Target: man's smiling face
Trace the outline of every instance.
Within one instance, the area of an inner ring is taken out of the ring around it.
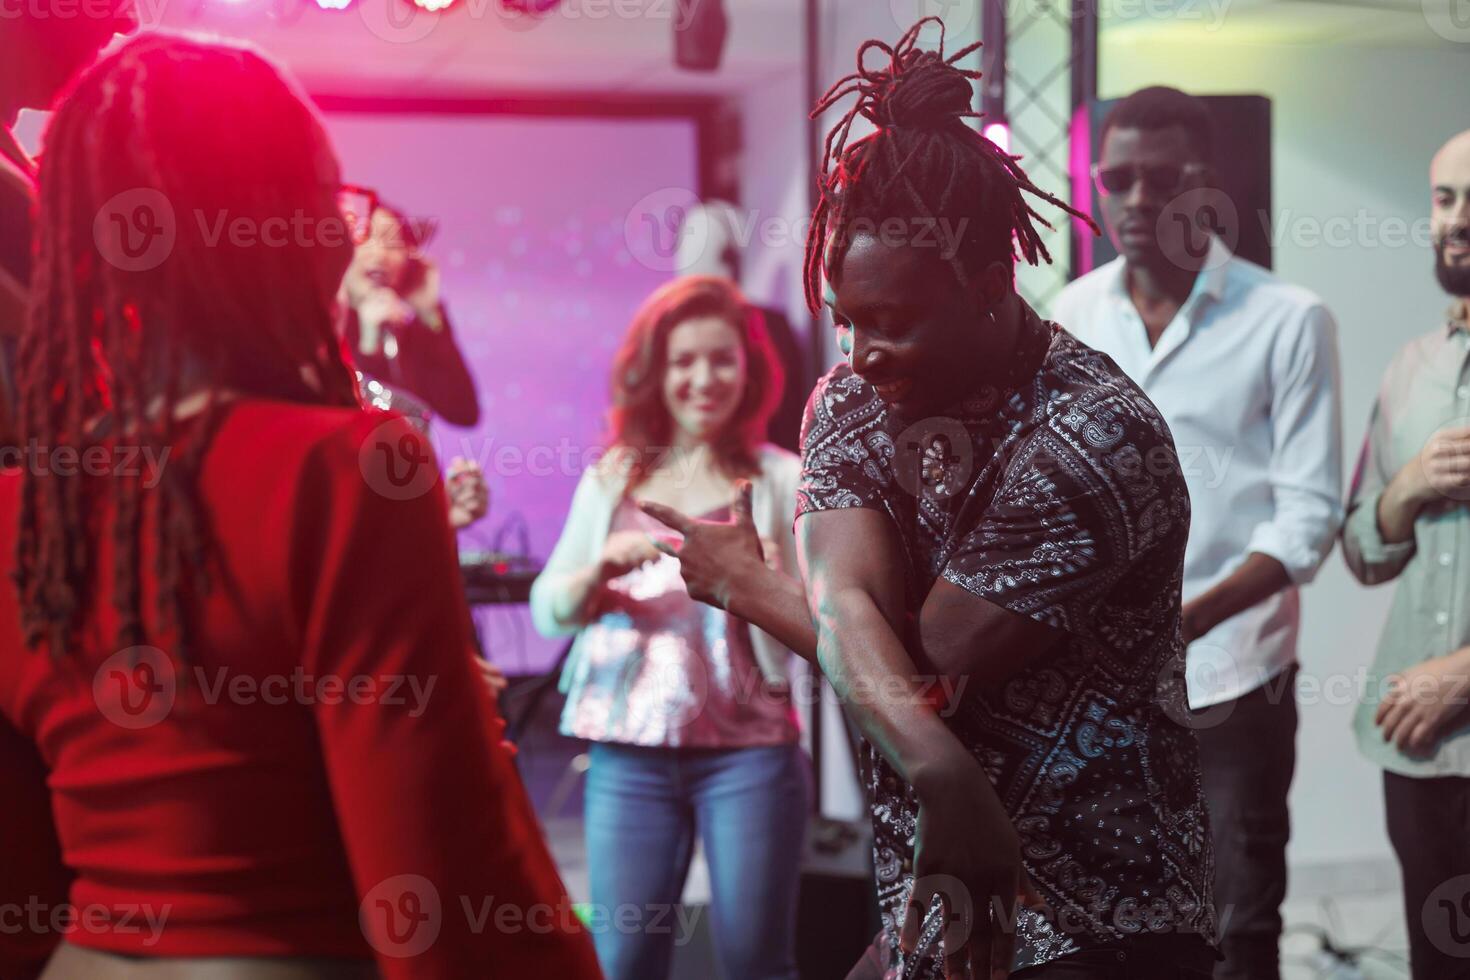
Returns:
[[[988,352],[983,340],[985,316],[974,290],[962,287],[950,266],[914,246],[886,244],[874,235],[858,233],[834,267],[826,296],[836,326],[847,335],[842,339],[853,371],[874,386],[879,395],[899,417],[917,419],[942,410],[965,397],[973,388]]]

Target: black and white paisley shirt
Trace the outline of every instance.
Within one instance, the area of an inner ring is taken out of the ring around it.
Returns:
[[[906,552],[906,607],[912,625],[931,586],[941,577],[994,604],[1053,625],[1067,634],[1053,656],[1011,677],[999,691],[969,692],[946,721],[986,769],[1019,834],[1026,869],[1051,909],[1047,914],[1022,909],[1013,970],[1034,966],[1085,948],[1166,938],[1158,947],[1212,958],[1217,928],[1211,893],[1213,862],[1194,733],[1187,728],[1180,615],[1182,565],[1189,524],[1189,501],[1168,428],[1149,399],[1111,360],[1053,325],[1033,319],[1028,323],[1027,380],[1008,390],[989,389],[948,416],[911,423],[894,418],[873,389],[842,363],[819,382],[807,408],[798,514],[851,506],[879,509],[893,518]],[[943,927],[936,904],[924,928],[929,950],[907,958],[898,953],[897,939],[909,893],[917,806],[913,792],[870,746],[865,747],[864,774],[871,802],[877,884],[891,977],[942,977],[935,937]]]

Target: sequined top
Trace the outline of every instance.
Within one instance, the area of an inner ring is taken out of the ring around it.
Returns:
[[[891,518],[905,549],[905,604],[913,617],[939,578],[991,603],[1049,624],[1066,635],[1053,655],[1013,675],[998,690],[975,692],[945,720],[984,768],[1021,839],[1023,866],[1048,904],[1045,913],[1021,908],[1012,970],[1034,967],[1085,948],[1143,941],[1160,957],[1209,968],[1217,925],[1211,894],[1213,864],[1194,733],[1183,724],[1187,716],[1179,617],[1189,502],[1166,425],[1146,396],[1108,359],[1055,327],[1032,321],[1018,363],[1034,365],[1030,378],[1006,391],[989,388],[950,415],[907,424],[890,412],[871,386],[842,363],[820,381],[808,405],[798,514],[857,506],[880,510]],[[916,794],[870,745],[863,761],[871,801],[878,900],[888,943],[888,976],[924,980],[943,976],[934,941],[945,923],[936,903],[925,921],[916,955],[901,955],[897,938],[914,885],[913,862],[919,808]]]
[[[749,626],[724,611],[692,600],[685,588],[676,558],[664,556],[607,584],[601,615],[583,629],[582,656],[574,663],[561,722],[562,734],[598,741],[661,747],[733,748],[795,743],[799,737],[798,724],[789,691],[766,681],[752,651]],[[614,512],[610,533],[627,530],[667,533],[666,529],[625,499]],[[727,519],[727,507],[706,519]]]

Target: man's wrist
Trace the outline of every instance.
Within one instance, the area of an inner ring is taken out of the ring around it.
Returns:
[[[770,587],[765,577],[772,572],[764,563],[754,559],[748,560],[742,559],[730,568],[716,596],[722,609],[731,614],[748,621],[758,619],[761,590]]]
[[[937,746],[911,767],[907,777],[921,803],[931,802],[935,799],[950,794],[957,783],[984,775],[977,760],[956,741],[951,740],[949,744]]]
[[[1456,649],[1446,656],[1446,660],[1451,664],[1453,672],[1470,678],[1470,645]]]
[[[1416,457],[1391,481],[1380,498],[1380,512],[1385,508],[1408,511],[1405,516],[1410,523],[1417,517],[1418,511],[1431,502],[1435,495],[1433,487],[1424,476],[1420,460]]]
[[[1217,623],[1214,614],[1214,592],[1211,590],[1184,604],[1183,613],[1183,621],[1184,633],[1191,641],[1207,634]]]

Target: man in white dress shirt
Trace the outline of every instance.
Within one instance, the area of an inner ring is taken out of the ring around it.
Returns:
[[[1054,319],[1086,343],[1110,355],[1159,407],[1172,431],[1191,499],[1192,521],[1185,559],[1183,625],[1188,651],[1188,686],[1216,852],[1216,891],[1225,960],[1216,969],[1216,980],[1279,980],[1280,903],[1286,890],[1287,798],[1294,767],[1297,718],[1294,685],[1301,586],[1309,582],[1330,550],[1342,516],[1339,375],[1334,319],[1317,297],[1234,255],[1203,219],[1229,213],[1211,176],[1212,120],[1203,102],[1175,89],[1149,87],[1118,104],[1103,124],[1100,161],[1094,169],[1106,222],[1120,257],[1069,284],[1056,302]]]

